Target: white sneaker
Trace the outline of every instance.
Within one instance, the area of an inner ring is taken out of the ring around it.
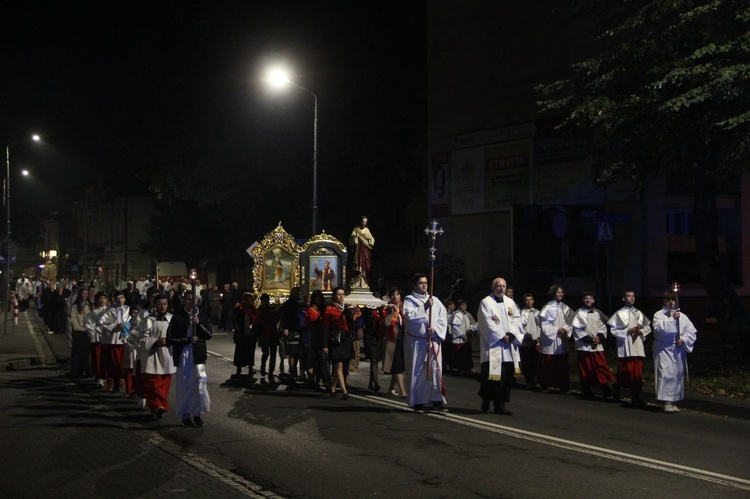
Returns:
[[[663,411],[666,413],[674,413],[679,412],[679,409],[669,402],[664,403]]]

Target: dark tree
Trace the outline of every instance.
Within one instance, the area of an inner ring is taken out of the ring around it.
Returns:
[[[572,78],[539,87],[547,100],[540,103],[543,112],[566,112],[562,127],[596,128],[602,135],[598,181],[605,184],[625,174],[641,182],[646,176],[665,174],[683,179],[696,195],[694,211],[697,253],[702,280],[718,317],[724,344],[733,347],[744,362],[750,361],[750,324],[747,313],[734,291],[719,249],[716,205],[717,193],[737,182],[741,174],[746,172],[750,151],[750,5],[746,0],[683,1],[644,0],[634,1],[577,3],[569,11],[601,28],[595,56],[574,65]]]

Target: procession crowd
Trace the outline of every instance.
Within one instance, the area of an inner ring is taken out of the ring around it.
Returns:
[[[387,304],[374,308],[348,305],[344,288],[333,288],[329,304],[318,289],[302,299],[297,287],[280,307],[272,304],[269,295],[261,294],[258,307],[253,293],[240,293],[236,282],[219,291],[216,287],[188,281],[126,283],[123,289],[109,293],[81,282],[43,283],[35,289],[24,276],[15,284],[19,301],[34,297],[51,331],[70,335],[72,376],[93,376],[105,390],[115,393],[122,391],[160,419],[170,408],[168,393],[174,377],[177,411],[184,425],[202,427],[210,406],[205,365],[207,358],[206,341],[211,339],[213,327],[234,331],[236,376],[255,374],[255,349],[261,347],[260,376],[274,380],[278,356],[280,377],[286,377],[289,383],[327,392],[348,400],[348,374],[358,368],[361,342],[370,361],[368,390],[380,392],[379,369],[390,376],[389,395],[404,398],[414,412],[447,411],[443,374],[467,375],[474,369],[471,336],[479,335],[481,411],[512,415],[506,406],[516,373],[522,373],[528,388],[570,394],[569,346],[576,348],[582,397],[594,398],[593,388],[601,387],[602,395],[620,400],[621,389],[630,389],[632,404],[645,404],[640,397],[643,381],[644,339],[652,333],[656,396],[668,414],[680,411],[674,404],[683,398],[687,356],[696,341],[696,327],[675,305],[674,292],[664,292],[664,306],[649,320],[635,305],[634,291],[623,292],[623,307],[610,317],[594,307],[595,295],[585,291],[577,312],[564,303],[564,288],[555,284],[549,289],[549,301],[538,311],[532,293],[523,294],[523,309],[516,304],[504,278],[493,279],[490,294],[481,301],[475,320],[463,298],[443,302],[428,293],[428,278],[416,273],[410,295],[395,287],[387,290]],[[617,353],[616,374],[608,366],[603,348],[616,343]]]

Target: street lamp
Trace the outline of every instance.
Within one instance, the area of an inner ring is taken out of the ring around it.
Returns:
[[[11,256],[9,251],[11,244],[11,229],[10,194],[10,150],[12,146],[20,142],[24,142],[30,139],[25,137],[11,142],[6,145],[6,176],[4,186],[4,204],[6,211],[6,220],[5,257],[6,261],[5,290],[3,294],[5,302],[4,306],[6,313],[5,312],[4,334],[7,334],[7,324],[8,320],[7,305],[7,297],[9,296],[10,276],[10,264]],[[34,134],[29,138],[37,143],[40,139],[39,135]],[[24,170],[24,175],[28,175],[28,171]]]
[[[316,235],[318,231],[318,214],[317,163],[317,134],[318,112],[318,100],[317,95],[310,90],[289,79],[287,74],[281,70],[272,70],[268,75],[268,80],[271,85],[279,87],[290,84],[310,94],[314,99],[314,132],[313,137],[314,141],[313,148],[313,191],[312,224],[312,236]]]

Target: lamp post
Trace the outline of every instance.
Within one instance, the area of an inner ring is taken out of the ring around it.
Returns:
[[[312,236],[316,235],[318,231],[318,212],[317,161],[317,137],[318,115],[318,99],[316,94],[310,90],[289,79],[284,71],[276,70],[269,73],[268,81],[275,86],[281,86],[286,84],[290,84],[306,92],[312,96],[314,100],[314,115],[313,138],[313,195],[312,218]]]
[[[5,246],[6,250],[10,248],[11,223],[10,200],[10,148],[14,145],[20,142],[24,142],[30,139],[24,137],[11,142],[6,145],[6,176],[4,186],[4,194],[3,198],[6,211],[6,241]],[[5,311],[4,334],[7,334],[7,329],[8,315],[7,310],[10,281],[10,262],[11,258],[10,251],[6,251],[5,257],[6,261],[5,290],[3,294],[5,302],[4,307]],[[40,139],[40,136],[35,134],[29,138],[37,143]],[[24,170],[24,175],[29,174]]]

